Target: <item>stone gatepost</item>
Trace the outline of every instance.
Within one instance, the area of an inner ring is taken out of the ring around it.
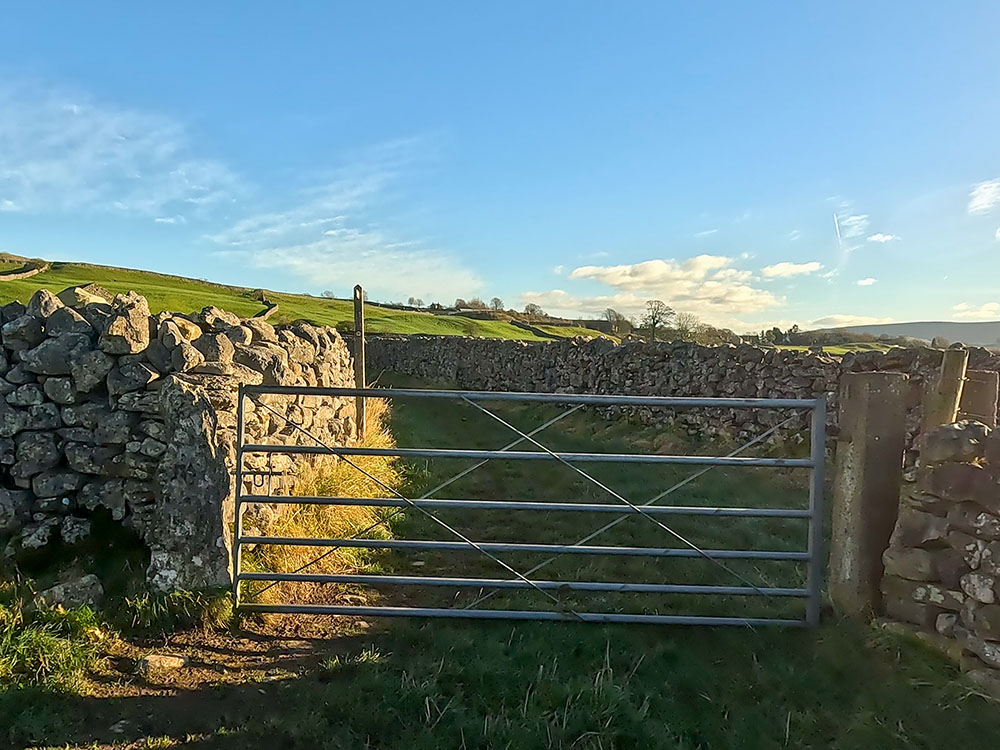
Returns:
[[[840,433],[837,440],[835,467],[829,589],[834,605],[845,613],[859,615],[878,614],[881,609],[880,583],[883,575],[882,553],[888,545],[897,517],[906,424],[906,375],[899,373],[846,373],[841,384],[840,405]]]

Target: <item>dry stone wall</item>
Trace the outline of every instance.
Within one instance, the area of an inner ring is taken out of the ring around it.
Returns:
[[[454,337],[370,337],[366,345],[367,371],[371,380],[383,369],[454,384],[463,389],[544,392],[574,391],[590,393],[758,398],[807,398],[826,393],[829,400],[829,428],[837,429],[837,391],[844,371],[893,371],[908,374],[911,395],[908,406],[908,446],[913,446],[920,422],[920,406],[925,380],[939,369],[943,351],[929,348],[898,349],[852,353],[839,357],[804,351],[765,349],[747,345],[704,346],[688,342],[615,344],[606,339],[578,339],[542,343]],[[782,412],[711,409],[676,411],[662,409],[637,415],[642,421],[669,423],[699,437],[724,436],[747,440],[788,415]],[[969,368],[1000,370],[1000,356],[983,349],[971,349]],[[915,463],[911,448],[908,465]]]
[[[972,662],[965,664],[986,683],[1000,685],[1000,661],[1000,432],[977,422],[965,421],[937,428],[925,435],[921,455],[921,466],[913,481],[904,483],[896,526],[888,548],[883,555],[885,570],[882,586],[886,614],[894,619],[914,624],[957,640]]]
[[[15,302],[0,308],[0,547],[8,561],[38,559],[57,547],[68,548],[89,543],[97,513],[135,531],[150,551],[147,580],[154,590],[194,589],[227,584],[230,575],[229,540],[233,511],[237,390],[240,384],[347,386],[353,383],[350,353],[336,331],[300,323],[276,328],[261,319],[245,319],[211,306],[197,315],[150,314],[146,300],[135,293],[120,294],[109,301],[71,289],[58,297],[42,289],[25,305]],[[353,401],[312,397],[262,396],[270,411],[248,401],[246,423],[248,442],[308,442],[314,440],[290,425],[299,424],[325,443],[341,443],[355,437]],[[249,468],[284,473],[276,482],[286,490],[296,468],[288,456],[268,461],[259,457]],[[260,477],[250,473],[248,487]]]

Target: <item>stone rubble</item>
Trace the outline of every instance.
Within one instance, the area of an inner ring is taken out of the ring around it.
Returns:
[[[90,518],[101,511],[138,533],[151,552],[147,581],[155,590],[196,589],[229,584],[229,551],[233,509],[237,388],[242,384],[353,386],[353,366],[347,346],[335,330],[301,323],[277,327],[209,306],[198,314],[150,313],[146,299],[133,292],[113,296],[96,287],[68,289],[58,295],[40,289],[26,305],[15,302],[0,307],[0,551],[15,560],[44,556],[53,545],[84,545],[93,533]],[[328,443],[354,438],[354,400],[267,396],[265,402],[280,414],[308,420],[313,434]],[[307,442],[281,419],[246,400],[248,441]],[[250,469],[294,471],[294,464],[285,456],[253,456]],[[295,477],[289,474],[271,479],[276,492],[286,490]]]

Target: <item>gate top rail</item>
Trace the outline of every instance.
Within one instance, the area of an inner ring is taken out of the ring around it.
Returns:
[[[774,398],[684,397],[660,396],[629,396],[625,395],[475,391],[420,389],[324,387],[264,385],[242,385],[241,389],[246,395],[258,394],[389,398],[393,397],[412,398],[454,398],[478,401],[526,401],[567,404],[626,405],[654,407],[694,408],[701,407],[736,408],[814,408],[820,399]]]

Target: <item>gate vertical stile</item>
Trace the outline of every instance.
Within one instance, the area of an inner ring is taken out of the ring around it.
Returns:
[[[812,464],[810,471],[809,504],[809,527],[808,550],[809,556],[807,580],[808,597],[806,615],[806,624],[811,627],[818,626],[820,618],[823,565],[823,542],[822,531],[824,511],[823,503],[826,437],[826,400],[821,395],[816,401],[811,412],[810,437],[810,452]]]
[[[242,505],[243,485],[244,435],[244,386],[241,382],[238,388],[236,451],[234,502],[233,570],[232,574],[233,584],[234,612],[240,605],[239,591],[241,570]]]

